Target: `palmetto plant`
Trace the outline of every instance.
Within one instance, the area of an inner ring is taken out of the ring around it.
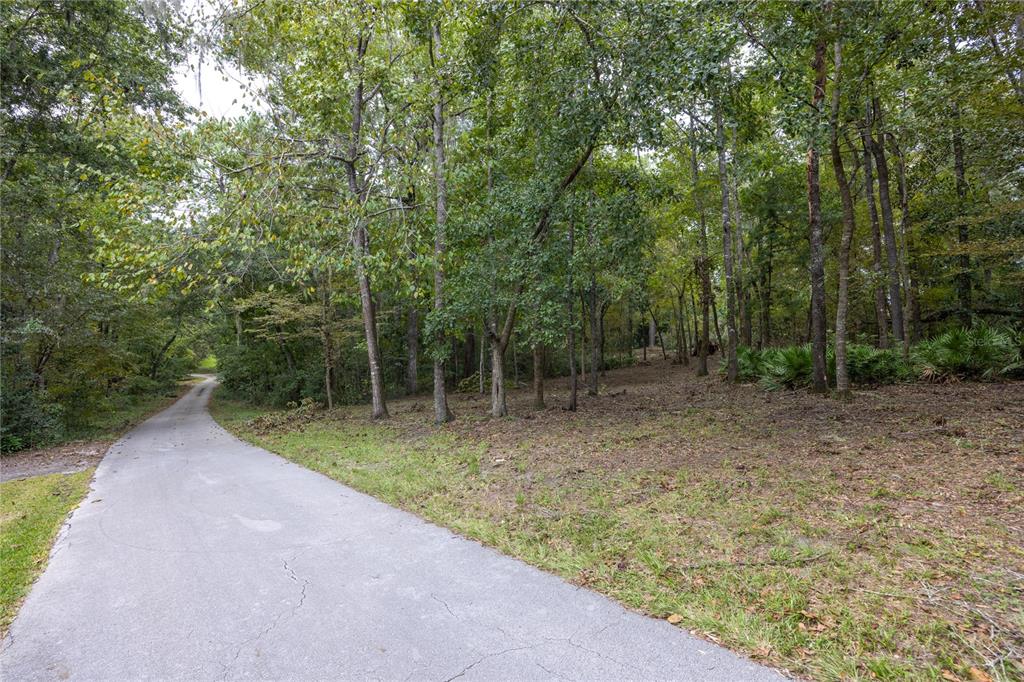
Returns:
[[[979,324],[971,329],[959,328],[950,329],[937,337],[917,345],[913,351],[913,359],[922,379],[934,381],[947,381],[968,378],[990,379],[1019,373],[1022,366],[1020,335],[1011,330],[985,324]]]

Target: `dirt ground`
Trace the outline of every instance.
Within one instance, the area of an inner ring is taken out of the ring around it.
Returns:
[[[73,473],[97,466],[112,443],[112,440],[100,440],[96,441],[79,441],[56,446],[24,451],[0,457],[0,482],[54,473]]]

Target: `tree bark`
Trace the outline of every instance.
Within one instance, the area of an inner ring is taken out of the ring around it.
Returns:
[[[821,216],[819,160],[817,145],[817,125],[810,135],[807,153],[807,181],[811,293],[810,316],[812,355],[812,391],[822,393],[827,392],[826,358],[825,289],[823,228]],[[812,69],[815,75],[812,103],[816,114],[820,114],[820,106],[823,99],[826,78],[825,41],[820,37],[815,45]]]
[[[541,345],[538,344],[533,347],[533,374],[534,396],[534,409],[541,410],[545,408],[544,389],[544,372],[543,349]]]
[[[737,171],[736,167],[737,151],[737,134],[734,126],[732,140],[733,172],[731,173],[732,187],[733,230],[735,237],[736,287],[739,321],[740,344],[749,348],[752,344],[752,330],[750,306],[750,296],[748,282],[748,266],[743,233],[739,200]]]
[[[504,348],[500,343],[492,340],[491,350],[492,370],[492,405],[491,416],[496,417],[503,417],[508,415],[504,382],[503,360]]]
[[[865,192],[872,232],[873,276],[874,303],[877,329],[877,347],[883,349],[889,348],[889,342],[885,292],[882,284],[884,280],[881,250],[881,236],[879,218],[875,201],[875,186],[873,172],[873,161],[871,151],[871,144],[868,131],[870,127],[870,113],[868,113],[865,122],[866,126],[861,133],[864,150]]]
[[[406,385],[406,393],[410,395],[415,394],[418,388],[418,350],[419,342],[418,319],[418,312],[414,305],[410,305],[407,317],[406,344],[407,350]]]
[[[873,131],[869,136],[878,177],[879,198],[881,210],[884,242],[887,259],[887,267],[892,336],[903,345],[904,355],[908,353],[909,349],[904,336],[904,322],[898,252],[894,231],[892,207],[890,195],[890,180],[888,164],[884,148],[880,138],[876,138]],[[881,127],[881,105],[878,97],[872,98],[873,123]]]
[[[716,100],[714,109],[719,177],[721,195],[723,239],[723,251],[727,308],[726,313],[727,346],[725,350],[727,367],[726,378],[731,383],[735,383],[738,378],[737,347],[738,343],[736,305],[736,284],[734,278],[732,219],[730,208],[730,184],[726,158],[723,116],[721,103]]]
[[[708,372],[708,363],[711,289],[710,281],[708,243],[705,217],[702,199],[699,187],[699,170],[697,156],[697,149],[695,123],[691,121],[690,128],[690,134],[692,190],[699,220],[699,228],[700,255],[695,261],[695,273],[700,284],[700,295],[702,326],[701,335],[698,346],[698,362],[696,372],[696,376],[706,376]]]
[[[333,324],[331,303],[330,276],[325,279],[322,289],[321,312],[321,334],[324,368],[324,387],[327,409],[333,409],[334,358],[333,341],[331,330]]]
[[[917,340],[920,336],[920,311],[915,280],[910,265],[909,239],[910,221],[909,200],[906,176],[906,159],[894,135],[888,135],[897,163],[897,181],[901,214],[899,239],[900,263],[900,271],[905,290],[907,307],[905,321],[904,333],[908,343]]]
[[[677,343],[681,350],[681,356],[680,361],[685,366],[689,367],[688,329],[685,298],[685,282],[680,289],[678,295],[678,302],[680,318],[679,321],[679,333]]]
[[[592,272],[588,296],[590,336],[590,370],[588,386],[588,395],[597,396],[599,392],[599,375],[598,368],[600,353],[599,344],[598,297],[596,277]]]
[[[577,405],[578,383],[575,352],[575,303],[573,289],[572,264],[574,257],[574,246],[575,242],[574,235],[575,230],[573,217],[570,217],[568,229],[568,240],[569,260],[567,270],[567,290],[566,294],[568,319],[567,342],[567,349],[570,379],[569,380],[569,401],[566,409],[570,411],[576,411]]]
[[[840,86],[842,67],[841,44],[837,41],[834,47],[835,72],[832,99],[831,124],[831,152],[833,168],[841,198],[843,227],[838,258],[838,286],[835,333],[836,385],[838,398],[848,400],[851,396],[847,364],[847,321],[849,278],[849,257],[852,239],[855,229],[855,217],[853,201],[849,183],[844,167],[839,141],[839,114],[841,93]]]
[[[716,340],[719,351],[723,351],[724,347],[717,309],[717,303],[716,299],[713,295],[710,299],[711,301],[711,308],[713,317],[715,336],[716,334]]]
[[[959,270],[956,277],[961,322],[966,328],[972,325],[972,285],[970,256],[966,249],[969,242],[969,229],[965,222],[959,221],[957,233],[958,244],[961,252],[958,258]],[[952,142],[954,157],[955,186],[958,200],[958,214],[962,219],[965,214],[965,206],[967,195],[966,169],[962,128],[960,123],[961,115],[959,103],[954,99],[952,103]],[[956,51],[956,42],[951,32],[948,36],[949,50],[953,55]]]
[[[436,205],[434,259],[434,312],[440,318],[444,311],[444,262],[446,249],[447,199],[444,136],[444,103],[440,77],[437,77],[434,98],[433,116],[434,176],[436,191]],[[448,406],[445,381],[445,360],[435,349],[433,365],[433,400],[436,425],[452,421],[454,416]],[[440,24],[436,21],[432,27],[432,58],[440,62],[443,58]],[[438,349],[444,345],[444,338],[435,338],[434,342]]]
[[[702,337],[699,330],[698,319],[701,313],[700,309],[698,306],[695,290],[701,282],[699,271],[700,257],[694,259],[695,279],[698,281],[689,289],[691,307],[693,312],[693,327],[692,344],[695,355],[699,356],[701,341]]]

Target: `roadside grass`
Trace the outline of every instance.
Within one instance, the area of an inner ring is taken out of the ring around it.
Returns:
[[[0,483],[0,635],[6,632],[20,605],[35,579],[45,568],[51,546],[67,514],[78,505],[88,491],[94,469],[90,468],[73,474],[54,474]]]
[[[678,386],[623,371],[633,397],[589,399],[574,416],[554,409],[500,421],[476,418],[485,405],[466,398],[453,406],[461,420],[438,430],[428,425],[429,413],[415,400],[395,401],[389,424],[370,423],[361,407],[309,414],[266,413],[217,397],[213,416],[235,434],[301,464],[655,617],[664,618],[764,662],[816,679],[1015,680],[1024,676],[1024,545],[1021,541],[1022,461],[1019,449],[1020,412],[1006,411],[1005,394],[962,393],[990,409],[965,409],[966,417],[951,429],[919,429],[922,416],[907,408],[907,424],[849,423],[853,415],[892,414],[895,400],[919,406],[926,397],[911,386],[859,397],[861,413],[829,404],[817,411],[787,402],[757,409],[760,393],[704,382],[693,387],[686,405],[660,400],[659,385],[680,393]],[[908,442],[897,436],[908,428],[919,436]]]

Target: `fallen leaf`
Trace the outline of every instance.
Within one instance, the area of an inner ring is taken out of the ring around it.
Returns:
[[[943,670],[941,677],[949,682],[964,682],[956,674],[951,671],[947,670]]]
[[[971,678],[975,682],[993,682],[991,677],[984,671],[976,667],[971,667],[969,671]]]

